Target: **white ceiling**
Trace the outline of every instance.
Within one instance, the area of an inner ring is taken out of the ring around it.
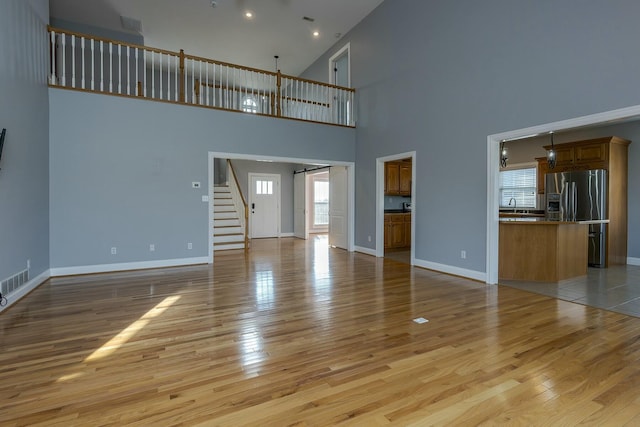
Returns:
[[[283,73],[296,76],[300,74],[340,38],[336,34],[344,35],[384,0],[218,0],[215,8],[211,6],[211,0],[50,0],[50,15],[55,18],[125,32],[122,27],[120,16],[141,20],[145,45],[173,51],[184,49],[185,53],[225,62],[273,71],[275,67],[274,55],[279,55],[278,66]],[[250,20],[243,17],[246,10],[251,10],[255,16]],[[315,38],[311,35],[314,30],[320,31],[320,36]],[[313,23],[303,20],[305,16],[315,19]]]

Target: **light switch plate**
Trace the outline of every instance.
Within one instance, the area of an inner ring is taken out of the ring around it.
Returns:
[[[202,195],[202,202],[208,202],[209,200],[209,196],[207,195]]]

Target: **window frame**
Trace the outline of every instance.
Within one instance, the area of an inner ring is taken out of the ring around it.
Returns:
[[[503,193],[502,178],[502,173],[516,170],[533,169],[534,173],[533,180],[533,187],[505,187],[515,189],[519,188],[526,189],[533,189],[533,199],[534,201],[533,206],[521,204],[517,202],[516,208],[529,209],[538,209],[538,187],[537,177],[538,175],[538,162],[527,162],[525,163],[520,163],[509,165],[504,168],[500,168],[498,180],[498,200],[500,209],[504,209],[515,208],[512,206],[502,204],[503,200]]]

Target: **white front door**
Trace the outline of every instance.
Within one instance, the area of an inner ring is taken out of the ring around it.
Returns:
[[[347,167],[343,166],[331,166],[329,174],[329,245],[344,249],[348,249],[348,180]]]
[[[249,202],[250,236],[254,238],[278,237],[280,229],[280,175],[272,174],[265,174],[249,173],[249,192],[250,198]]]
[[[308,239],[308,235],[306,201],[306,172],[296,173],[294,177],[294,236],[301,239]]]

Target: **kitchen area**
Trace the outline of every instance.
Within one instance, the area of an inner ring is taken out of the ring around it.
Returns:
[[[412,181],[412,158],[400,159],[402,160],[387,161],[384,165],[384,249],[385,257],[391,258],[401,262],[410,263],[412,211],[411,197]]]
[[[499,280],[555,283],[587,275],[588,267],[603,269],[627,263],[627,223],[628,149],[631,141],[614,136],[572,141],[555,144],[551,133],[546,144],[527,147],[534,154],[524,165],[520,162],[509,166],[510,149],[514,149],[520,141],[503,143],[501,178],[501,199],[499,215]]]

